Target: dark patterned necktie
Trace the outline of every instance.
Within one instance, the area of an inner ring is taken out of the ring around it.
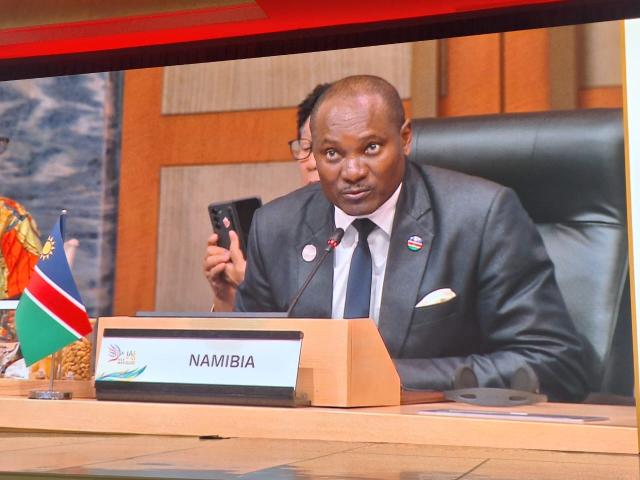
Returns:
[[[354,220],[353,225],[358,232],[358,242],[351,259],[347,287],[344,315],[344,318],[365,318],[369,317],[370,302],[372,278],[372,261],[369,246],[367,239],[370,233],[376,226],[371,220],[364,218]]]

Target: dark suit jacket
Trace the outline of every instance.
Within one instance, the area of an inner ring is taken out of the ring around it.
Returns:
[[[482,387],[507,387],[514,372],[525,362],[539,375],[542,391],[553,400],[581,400],[586,393],[582,348],[557,286],[552,265],[537,230],[512,190],[482,179],[434,167],[422,167],[407,161],[407,168],[396,210],[381,301],[379,330],[405,387],[449,390],[455,370],[462,364],[472,366]],[[326,200],[319,185],[314,184],[275,200],[256,212],[250,234],[246,277],[236,296],[236,308],[240,311],[284,311],[315,264],[303,260],[301,253],[305,245],[312,244],[321,252],[334,228],[333,206]],[[299,317],[331,317],[333,281],[333,262],[327,258],[292,313]],[[458,296],[449,302],[427,307],[414,307],[428,292],[450,287]],[[424,248],[415,252],[407,249],[407,239],[414,234],[423,238]]]

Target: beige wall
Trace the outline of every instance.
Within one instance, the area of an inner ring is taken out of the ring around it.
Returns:
[[[410,98],[411,62],[411,44],[396,44],[383,46],[248,59],[165,68],[163,104],[163,113],[169,114],[250,110],[290,107],[296,106],[318,83],[331,82],[348,75],[369,74],[384,77],[397,88],[403,98]]]
[[[581,61],[580,84],[582,88],[621,86],[620,22],[604,22],[584,25],[580,27],[581,41]]]

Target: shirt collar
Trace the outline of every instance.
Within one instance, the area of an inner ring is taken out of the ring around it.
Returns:
[[[334,219],[336,228],[341,228],[346,231],[355,219],[360,218],[367,218],[374,222],[376,226],[386,233],[390,238],[398,198],[402,187],[402,182],[387,201],[384,202],[380,207],[370,214],[362,216],[350,216],[338,207],[334,205]]]

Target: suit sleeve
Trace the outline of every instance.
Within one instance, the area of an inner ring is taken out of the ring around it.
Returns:
[[[277,311],[273,297],[267,271],[263,259],[263,251],[264,247],[261,243],[264,233],[261,211],[257,210],[254,216],[248,239],[247,260],[245,279],[240,285],[237,291],[235,299],[235,311],[262,312],[270,312]]]
[[[450,389],[455,370],[462,365],[472,366],[481,386],[508,388],[513,373],[525,363],[532,367],[539,378],[542,392],[548,395],[551,400],[578,401],[583,399],[587,391],[587,383],[584,370],[583,349],[556,282],[553,265],[547,254],[540,235],[512,190],[503,188],[496,195],[488,212],[483,230],[477,269],[477,303],[475,307],[475,317],[480,335],[478,352],[468,356],[426,359],[395,359],[396,365],[404,386],[411,388]]]

